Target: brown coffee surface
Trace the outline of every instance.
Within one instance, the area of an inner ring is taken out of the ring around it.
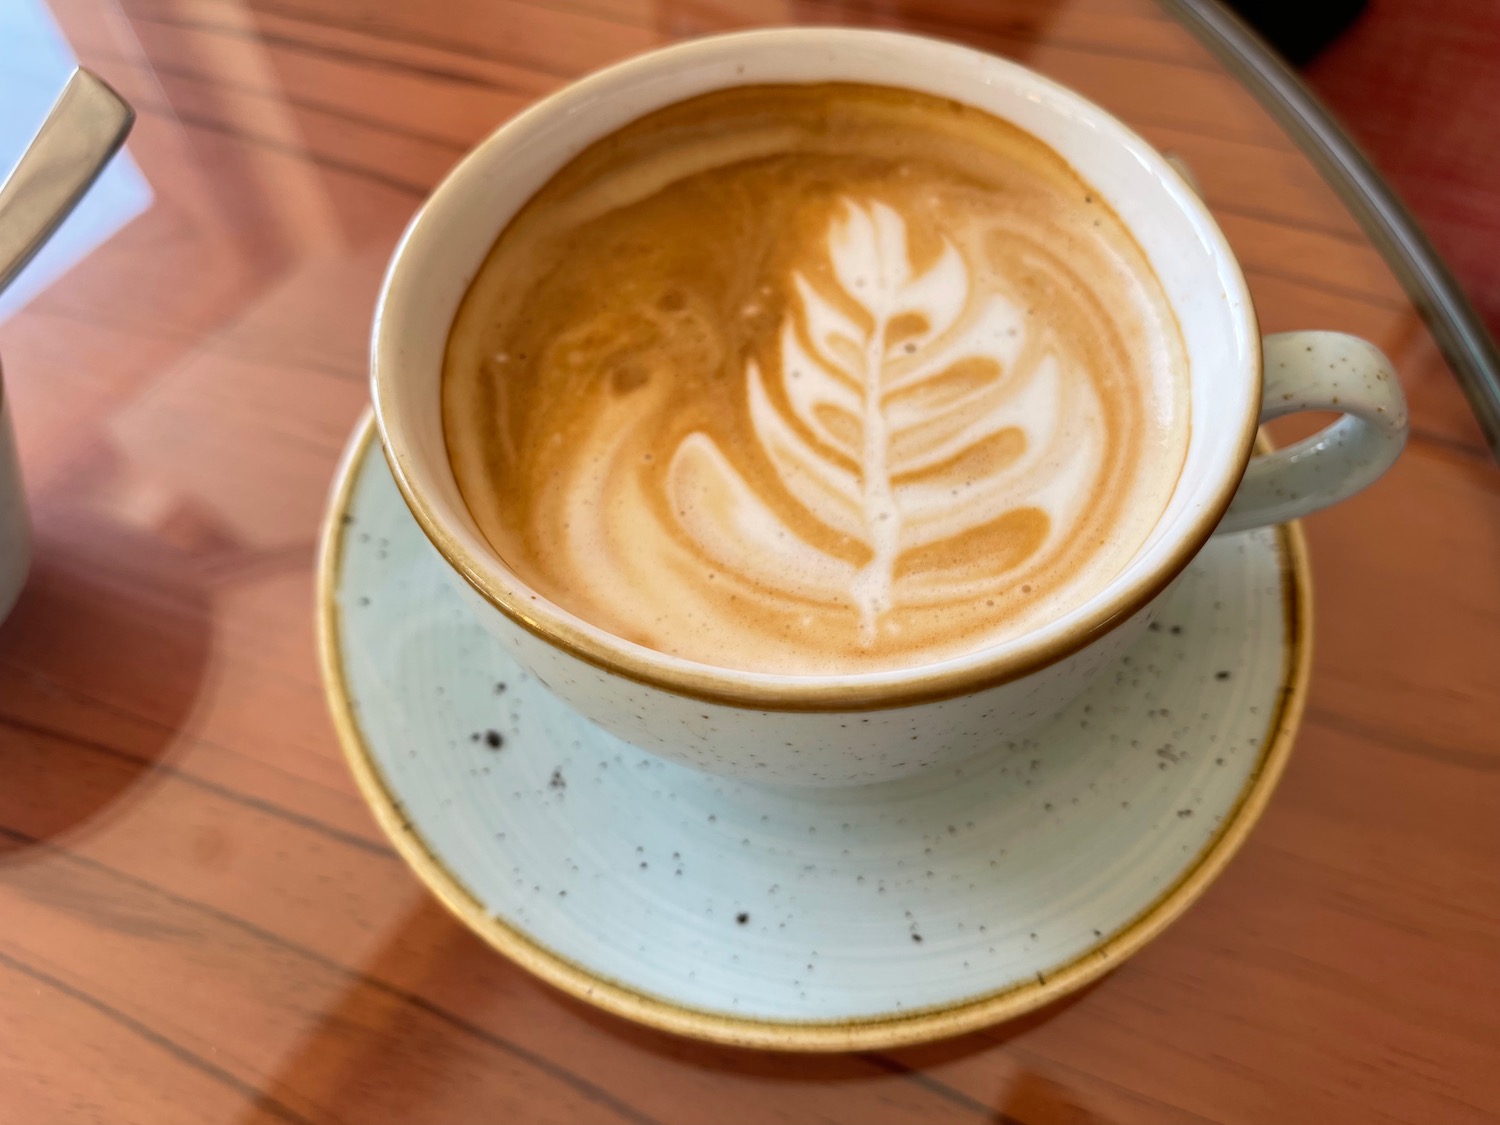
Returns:
[[[701,96],[646,116],[582,152],[555,175],[505,228],[466,295],[451,331],[443,379],[444,430],[450,458],[468,508],[498,555],[532,588],[596,627],[663,652],[731,669],[812,674],[864,672],[936,662],[1001,642],[1064,614],[1104,587],[1135,555],[1164,510],[1183,464],[1188,436],[1187,370],[1181,337],[1158,279],[1123,223],[1054,151],[1021,130],[973,107],[893,88],[830,84],[745,87]]]

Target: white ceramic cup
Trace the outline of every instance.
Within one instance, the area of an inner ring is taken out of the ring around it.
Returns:
[[[8,403],[4,388],[3,371],[0,371],[0,622],[4,621],[19,596],[28,571],[31,555],[31,537]]]
[[[1117,120],[1075,94],[1019,66],[960,46],[894,33],[837,29],[789,29],[727,35],[666,48],[599,72],[547,98],[496,131],[457,166],[415,216],[393,258],[379,300],[373,334],[372,381],[378,425],[397,483],[419,523],[456,575],[483,623],[527,669],[579,712],[640,747],[703,769],[773,783],[833,786],[890,779],[1001,744],[1057,712],[1139,635],[1162,594],[1213,534],[1290,519],[1345,498],[1382,474],[1404,445],[1407,423],[1403,394],[1388,362],[1372,344],[1324,331],[1261,338],[1243,276],[1223,236],[1194,191],[1162,156]],[[966,102],[1022,127],[1061,154],[1129,226],[1164,286],[1182,331],[1190,364],[1191,434],[1179,484],[1148,541],[1109,586],[1061,617],[1016,639],[938,663],[891,672],[821,676],[761,674],[712,667],[656,652],[602,631],[528,588],[491,550],[465,507],[446,455],[440,408],[440,376],[446,341],[458,305],[496,237],[527,199],[581,149],[650,111],[711,90],[749,84],[829,81],[896,85]],[[1344,417],[1305,442],[1251,461],[1257,422],[1307,408],[1339,411]]]

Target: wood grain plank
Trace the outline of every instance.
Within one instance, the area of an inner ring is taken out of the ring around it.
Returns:
[[[1384,479],[1366,493],[1307,522],[1321,611],[1338,625],[1319,637],[1314,707],[1338,713],[1355,730],[1399,735],[1417,763],[1446,754],[1471,760],[1489,770],[1500,768],[1500,746],[1491,723],[1500,709],[1500,627],[1500,480],[1492,465],[1433,449],[1413,448]]]
[[[65,985],[45,969],[0,954],[0,1063],[0,1124],[15,1125],[68,1121],[104,1125],[197,1125],[206,1119],[298,1125],[299,1116],[263,1101],[254,1090],[228,1079],[205,1060],[185,1054],[168,1041],[162,1041],[120,1013]]]
[[[1161,13],[1145,7],[1128,10],[1094,4],[1025,0],[948,0],[944,2],[879,3],[868,0],[708,0],[674,0],[665,4],[640,0],[573,0],[548,6],[613,18],[629,26],[654,26],[675,38],[710,34],[747,27],[789,23],[897,26],[942,38],[960,38],[977,32],[1025,46],[1043,39],[1081,52],[1145,59],[1210,71],[1216,67],[1195,41]]]
[[[383,121],[341,107],[289,102],[279,93],[248,92],[189,73],[156,69],[155,73],[174,115],[204,128],[216,128],[242,137],[257,146],[279,151],[304,151],[325,166],[357,169],[382,182],[396,184],[419,198],[435,186],[468,147],[410,130],[388,127]]]
[[[583,11],[504,0],[481,4],[470,1],[447,6],[441,33],[435,32],[419,0],[392,0],[354,20],[336,0],[292,0],[257,4],[255,11],[392,40],[401,40],[488,62],[499,62],[559,78],[573,77],[664,42],[664,33],[651,27],[627,25]],[[1156,59],[1104,53],[1079,45],[1058,44],[1044,37],[1029,42],[966,26],[947,35],[1013,57],[1081,90],[1117,112],[1164,124],[1186,124],[1207,118],[1214,120],[1220,135],[1272,138],[1280,134],[1223,71]],[[924,31],[922,18],[902,12],[847,13],[835,6],[823,7],[803,3],[791,10],[791,20],[823,23],[850,20],[873,26],[904,26]],[[677,35],[787,22],[787,11],[777,5],[747,12],[736,8],[737,22],[723,27],[673,28]],[[1173,69],[1173,93],[1159,78],[1163,66]]]
[[[279,74],[296,67],[331,68],[346,80],[385,80],[404,83],[427,82],[440,86],[458,86],[469,98],[482,100],[496,93],[533,98],[558,87],[567,79],[495,59],[478,57],[403,38],[392,38],[350,26],[261,10],[253,13],[227,6],[218,0],[132,0],[132,21],[152,48],[152,61],[160,51],[170,62],[181,61],[182,40],[229,38],[243,41],[280,60]],[[458,99],[443,106],[461,116],[475,112],[468,99]],[[95,0],[57,0],[61,4],[91,5]],[[215,56],[221,48],[209,41],[202,49]],[[245,67],[232,63],[232,74],[242,74]],[[425,103],[410,108],[421,111]]]
[[[1206,1117],[1091,1072],[1032,1052],[1025,1045],[1025,1029],[1053,1016],[1051,1011],[1036,1018],[1023,1018],[998,1045],[987,1036],[976,1036],[953,1043],[912,1048],[889,1055],[893,1062],[959,1090],[994,1107],[994,1122],[1057,1122],[1072,1125],[1109,1125],[1116,1122],[1149,1122],[1153,1125],[1214,1125],[1220,1119]],[[1065,1000],[1056,1011],[1065,1011],[1071,1004]]]
[[[298,24],[294,34],[259,35],[259,57],[221,50],[223,36],[244,37],[239,29],[204,21],[191,23],[152,23],[148,25],[153,51],[150,67],[157,76],[208,83],[240,95],[273,99],[293,111],[308,110],[373,125],[395,133],[442,144],[461,153],[550,87],[550,83],[519,89],[493,87],[462,69],[462,60],[444,57],[455,68],[439,74],[417,66],[373,65],[370,57],[351,48],[334,54],[319,45],[316,27]]]
[[[1275,277],[1399,313],[1409,312],[1405,294],[1378,253],[1370,245],[1359,245],[1327,232],[1289,229],[1282,221],[1240,211],[1233,205],[1211,206],[1212,211],[1246,273]]]
[[[20,461],[29,489],[42,491],[79,456],[80,451],[103,435],[114,409],[126,398],[147,388],[158,372],[183,353],[196,337],[142,332],[128,325],[121,327],[56,314],[37,308],[0,326],[0,352],[5,358],[7,398],[17,417],[26,419],[17,436]]]
[[[623,1122],[650,1125],[651,1117],[633,1110],[577,1073],[509,1043],[467,1035],[434,1013],[413,1008],[385,991],[199,908],[75,859],[58,856],[44,866],[13,863],[0,870],[12,924],[0,939],[0,953],[18,963],[47,954],[55,979],[196,1057],[212,1052],[220,1069],[309,1122],[406,1120],[414,1103],[437,1120],[478,1100],[501,1119],[523,1112],[536,1123]],[[170,970],[174,988],[163,991],[154,978]],[[45,951],[26,935],[48,934]],[[253,977],[240,970],[246,963],[258,966]]]
[[[1342,206],[1335,193],[1300,152],[1284,136],[1261,143],[1217,134],[1207,122],[1185,128],[1128,118],[1128,122],[1158,149],[1185,158],[1211,207],[1265,219],[1288,227],[1330,234],[1357,245],[1367,244],[1357,224]]]
[[[579,10],[508,0],[457,0],[445,6],[442,21],[431,21],[419,0],[389,0],[355,14],[337,0],[257,0],[254,11],[417,44],[484,61],[504,63],[533,73],[567,79],[662,43],[663,35],[651,27],[631,27]]]

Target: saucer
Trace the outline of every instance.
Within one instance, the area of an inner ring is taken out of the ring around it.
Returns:
[[[621,1016],[685,1035],[739,1045],[788,1050],[858,1050],[929,1041],[991,1024],[1052,1002],[1115,967],[1178,916],[1216,878],[1260,814],[1287,759],[1304,698],[1311,648],[1305,547],[1296,527],[1215,538],[1183,575],[1145,638],[1045,729],[964,764],[881,785],[841,790],[779,790],[721,779],[649,756],[578,717],[517,665],[470,615],[393,484],[368,416],[355,433],[341,467],[323,537],[318,595],[323,675],[340,738],[358,784],[393,843],[421,879],[467,925],[506,956],[567,993]]]

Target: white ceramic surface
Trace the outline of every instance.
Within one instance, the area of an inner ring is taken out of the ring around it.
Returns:
[[[1032,1009],[1105,972],[1155,934],[1207,886],[1247,833],[1273,787],[1289,749],[1306,682],[1309,622],[1301,541],[1294,528],[1214,539],[1187,570],[1142,638],[1052,723],[1022,742],[995,739],[986,756],[904,781],[849,789],[776,789],[731,781],[669,763],[607,734],[558,701],[481,628],[445,579],[445,566],[404,507],[367,423],[355,437],[326,527],[319,598],[325,677],[348,758],[381,823],[420,876],[473,928],[510,957],[575,995],[642,1022],[720,1041],[793,1049],[847,1049],[935,1039]]]
[[[1343,418],[1299,442],[1251,461],[1219,530],[1222,534],[1297,518],[1354,494],[1375,481],[1401,452],[1407,439],[1409,416],[1396,373],[1387,358],[1370,342],[1345,334],[1318,330],[1267,335],[1264,342],[1263,422],[1301,411],[1343,411]]]
[[[2,374],[0,374],[0,622],[5,619],[20,593],[29,568],[31,553],[31,535],[27,514],[9,407],[5,394]]]
[[[815,786],[888,779],[961,760],[999,732],[1018,737],[1071,700],[1145,628],[1164,589],[1200,549],[1228,507],[1246,465],[1261,407],[1261,346],[1243,277],[1222,235],[1194,191],[1159,153],[1109,115],[1068,90],[1017,65],[960,46],[893,33],[844,29],[782,29],[684,43],[623,63],[568,87],[504,125],[455,168],[415,218],[393,260],[376,314],[372,376],[379,426],[403,493],[424,531],[463,580],[476,616],[531,673],[604,728],[664,756],[725,775]],[[1019,124],[1061,153],[1125,221],[1154,265],[1182,329],[1191,371],[1191,437],[1180,481],[1161,520],[1136,557],[1099,593],[1064,615],[1014,640],[921,668],[846,676],[777,676],[716,668],[652,651],[601,630],[530,590],[491,552],[463,503],[447,459],[440,417],[440,363],[456,307],[494,238],[512,215],[559,167],[585,146],[648,111],[711,89],[751,83],[818,81],[891,82],[968,102]],[[1401,392],[1382,356],[1367,345],[1342,349],[1362,374],[1332,391],[1329,371],[1292,353],[1327,343],[1322,333],[1283,351],[1278,393],[1295,386],[1295,403],[1350,412],[1323,440],[1306,443],[1253,472],[1261,491],[1236,507],[1236,526],[1282,518],[1332,502],[1382,472],[1399,450],[1406,430]],[[1274,414],[1294,400],[1264,404]]]

